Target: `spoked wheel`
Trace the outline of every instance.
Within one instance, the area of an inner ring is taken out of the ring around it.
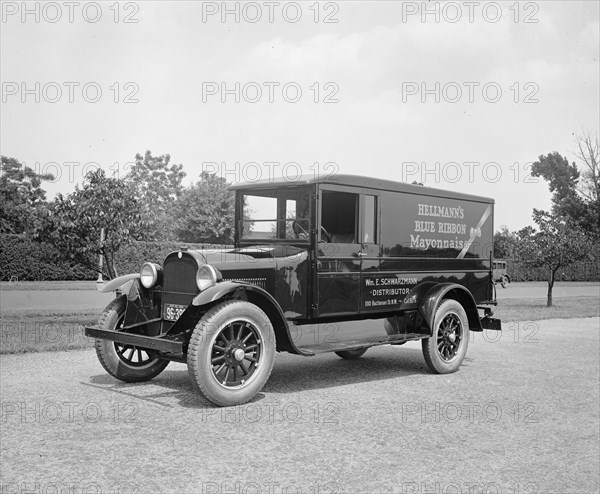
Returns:
[[[117,379],[127,382],[142,382],[152,379],[162,372],[168,365],[170,361],[157,358],[151,351],[124,344],[118,343],[108,340],[97,339],[95,343],[96,353],[101,364],[107,372]],[[110,303],[106,308],[100,318],[99,323],[100,328],[115,330],[122,328],[126,309],[126,296],[121,296]]]
[[[422,346],[424,357],[428,366],[433,372],[442,374],[455,372],[460,366],[466,355],[468,344],[468,320],[464,309],[456,300],[444,300],[440,305],[436,313],[432,337],[422,340]]]
[[[145,349],[140,349],[135,346],[118,343],[114,343],[116,351],[122,361],[127,365],[133,367],[144,367],[153,359],[149,353]]]
[[[367,350],[367,348],[362,348],[360,349],[349,350],[339,351],[335,352],[338,356],[344,359],[350,360],[354,360],[360,358]]]
[[[275,339],[273,328],[266,314],[257,306],[248,302],[236,300],[222,303],[209,310],[196,325],[188,346],[188,370],[192,380],[207,399],[218,406],[230,406],[242,404],[252,399],[262,388],[270,375],[274,363]]]
[[[213,377],[223,386],[227,388],[242,386],[252,378],[257,369],[258,362],[261,358],[262,348],[261,336],[250,320],[236,320],[223,327],[217,335],[212,347],[211,361]]]

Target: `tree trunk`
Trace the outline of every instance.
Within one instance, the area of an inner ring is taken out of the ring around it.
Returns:
[[[547,302],[547,307],[551,307],[553,303],[552,296],[552,291],[555,279],[555,275],[556,271],[558,268],[554,269],[550,269],[550,276],[548,281]]]
[[[103,256],[105,265],[108,275],[111,280],[115,278],[116,277],[113,264],[111,259],[108,254],[104,249],[103,252]]]

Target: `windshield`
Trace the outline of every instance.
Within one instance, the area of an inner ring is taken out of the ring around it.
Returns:
[[[309,233],[311,228],[309,190],[305,188],[282,188],[284,189],[262,190],[245,192],[241,196],[243,207],[242,218],[239,223],[239,238],[245,240],[285,240],[307,242],[311,239]]]

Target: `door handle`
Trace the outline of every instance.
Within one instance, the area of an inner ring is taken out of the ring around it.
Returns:
[[[361,256],[365,256],[368,254],[366,253],[361,251],[357,253],[356,252],[356,256],[363,257]]]

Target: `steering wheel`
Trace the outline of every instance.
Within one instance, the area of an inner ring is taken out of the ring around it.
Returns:
[[[327,242],[330,243],[332,242],[332,238],[331,236],[323,226],[321,226],[320,229],[321,229],[322,237],[324,237]]]
[[[295,220],[292,224],[292,229],[297,239],[301,239],[301,235],[306,236],[303,238],[309,238],[309,232],[305,229]],[[320,228],[323,237],[325,238],[326,242],[331,243],[332,239],[331,235],[327,231],[322,225]]]
[[[304,229],[297,221],[293,221],[292,224],[292,229],[295,235],[296,239],[301,239],[300,235],[304,235],[304,239],[309,237],[309,232]]]

